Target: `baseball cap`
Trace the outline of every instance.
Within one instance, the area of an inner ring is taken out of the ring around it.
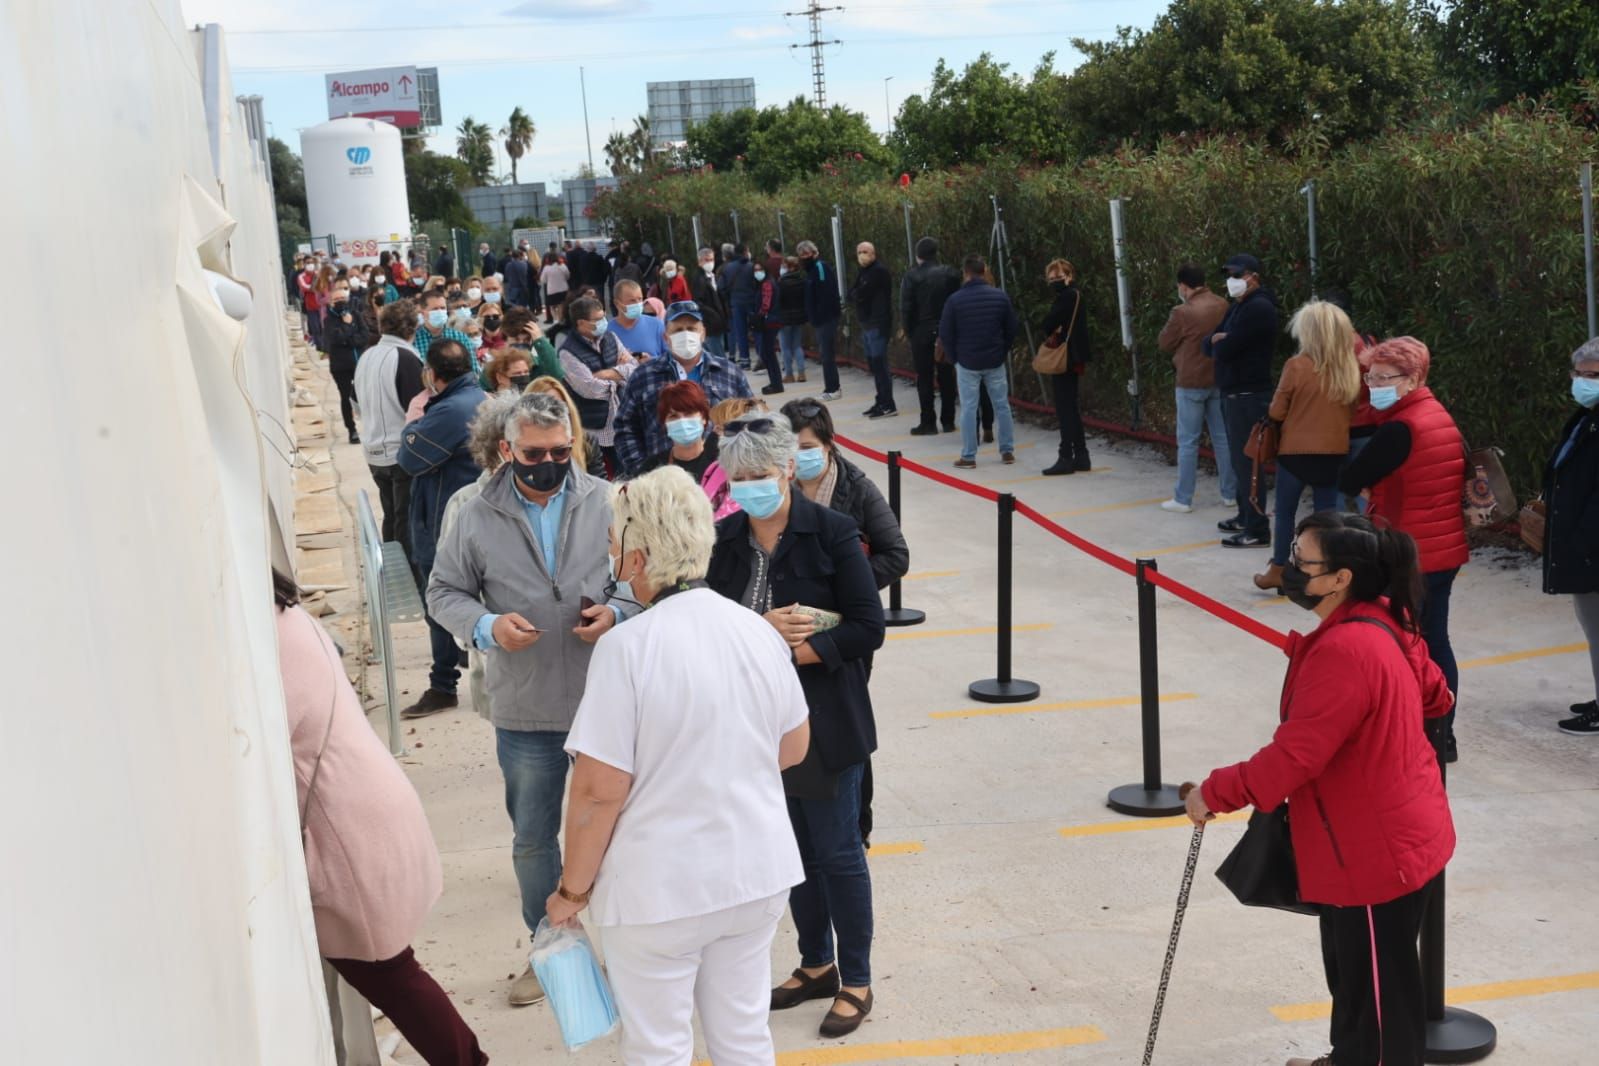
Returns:
[[[1262,267],[1260,262],[1255,256],[1240,253],[1233,256],[1224,263],[1224,272],[1230,276],[1239,276],[1245,273],[1261,273]]]
[[[672,321],[680,317],[689,316],[703,323],[703,315],[697,303],[693,301],[677,301],[666,307],[665,321]]]

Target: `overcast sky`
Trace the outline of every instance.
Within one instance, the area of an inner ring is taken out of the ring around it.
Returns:
[[[572,176],[587,157],[578,67],[586,69],[589,123],[597,173],[607,173],[602,145],[613,129],[626,129],[646,108],[646,82],[705,78],[754,77],[759,106],[780,104],[812,90],[809,50],[788,47],[809,40],[808,18],[784,15],[804,8],[801,2],[706,0],[550,0],[463,5],[403,0],[344,5],[303,0],[180,0],[186,22],[223,25],[237,94],[261,94],[272,133],[299,151],[298,131],[328,119],[323,74],[395,65],[439,66],[444,128],[452,131],[467,114],[499,131],[513,107],[521,105],[539,129],[530,154],[518,164],[521,180],[553,182]],[[843,42],[825,50],[828,101],[863,111],[879,131],[886,126],[884,78],[892,108],[911,93],[925,92],[938,58],[959,69],[986,50],[1026,74],[1046,51],[1055,50],[1057,69],[1071,69],[1079,60],[1069,38],[1109,38],[1119,23],[1147,28],[1167,4],[1159,0],[843,0],[843,10],[823,14],[823,39]],[[454,152],[451,131],[432,139],[434,150]],[[497,169],[510,172],[501,146]]]

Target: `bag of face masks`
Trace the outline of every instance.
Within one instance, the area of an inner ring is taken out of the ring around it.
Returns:
[[[552,927],[546,919],[541,922],[535,935],[529,960],[559,1024],[564,1043],[569,1051],[576,1051],[589,1043],[610,1033],[616,1028],[619,1018],[607,981],[596,959],[585,931],[579,925]]]

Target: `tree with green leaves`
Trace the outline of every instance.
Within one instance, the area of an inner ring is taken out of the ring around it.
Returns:
[[[936,66],[927,96],[912,95],[903,102],[889,143],[904,170],[921,170],[967,164],[984,164],[1006,156],[1042,161],[1065,158],[1073,149],[1062,122],[1065,77],[1053,69],[1054,53],[1045,53],[1027,81],[985,52],[958,76],[941,59]]]
[[[269,158],[275,205],[280,228],[289,225],[304,230],[307,224],[308,210],[302,161],[286,143],[275,137],[270,137],[268,142]]]
[[[518,105],[510,115],[506,126],[500,130],[500,136],[504,138],[504,145],[511,164],[511,180],[513,185],[518,183],[517,166],[519,159],[530,150],[536,134],[536,125],[528,114]]]
[[[1319,142],[1335,144],[1370,136],[1411,117],[1436,86],[1436,63],[1425,33],[1425,13],[1409,0],[1175,0],[1149,31],[1122,28],[1112,41],[1073,40],[1086,59],[1065,84],[1064,118],[1086,148],[1104,148],[1128,141],[1149,147],[1163,136],[1213,132],[1265,136],[1281,144],[1294,131],[1310,129]]]
[[[842,161],[886,171],[891,157],[863,114],[837,105],[822,110],[802,96],[781,107],[770,106],[759,111],[749,109],[715,116],[706,122],[691,124],[686,135],[685,161],[690,165],[732,170],[742,166],[762,189],[773,191],[786,182],[816,175],[824,166]]]
[[[439,221],[450,227],[471,228],[475,221],[460,192],[473,184],[473,178],[466,164],[459,159],[425,150],[405,158],[406,183],[411,213],[417,219]]]
[[[1447,71],[1458,78],[1464,93],[1489,107],[1523,95],[1534,99],[1551,92],[1570,103],[1583,94],[1576,85],[1583,80],[1599,84],[1599,4],[1592,0],[1437,0],[1441,59]]]
[[[493,133],[487,124],[475,121],[469,116],[465,116],[457,128],[456,153],[458,159],[465,165],[473,183],[477,185],[486,185],[492,183],[494,160]]]
[[[635,150],[634,142],[627,134],[621,131],[611,133],[604,146],[604,151],[610,171],[614,175],[620,177],[637,173],[642,165]]]

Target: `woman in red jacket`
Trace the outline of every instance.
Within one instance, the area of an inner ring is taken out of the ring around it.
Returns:
[[[1365,517],[1324,511],[1301,522],[1282,586],[1290,599],[1322,619],[1310,635],[1290,634],[1279,725],[1271,742],[1246,762],[1216,770],[1186,797],[1188,814],[1199,825],[1213,815],[1252,806],[1269,812],[1287,801],[1301,899],[1322,905],[1319,922],[1324,964],[1333,1001],[1330,1056],[1289,1060],[1291,1066],[1420,1066],[1424,1049],[1425,1003],[1416,943],[1430,885],[1454,851],[1455,834],[1436,756],[1423,731],[1423,718],[1443,715],[1452,704],[1447,684],[1418,634],[1419,577],[1415,544],[1405,532],[1375,526]]]
[[[1458,670],[1448,631],[1450,597],[1454,580],[1469,556],[1461,505],[1467,453],[1458,426],[1426,384],[1431,356],[1424,343],[1410,336],[1389,339],[1360,353],[1376,429],[1360,455],[1346,466],[1338,481],[1342,492],[1361,495],[1368,500],[1367,514],[1411,535],[1417,544],[1424,586],[1420,628],[1431,655],[1446,677],[1451,692],[1458,694]],[[1452,708],[1440,723],[1434,739],[1445,762],[1455,762],[1457,750],[1453,729],[1455,713]]]

